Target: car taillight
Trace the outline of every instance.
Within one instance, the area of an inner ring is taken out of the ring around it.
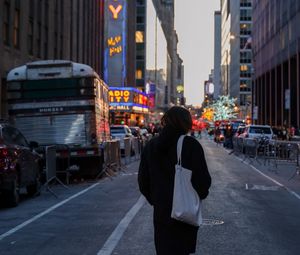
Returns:
[[[0,148],[0,158],[7,157],[8,155],[8,149],[4,148]]]
[[[3,169],[3,170],[7,170],[8,168],[8,150],[5,148],[0,148],[0,170]]]

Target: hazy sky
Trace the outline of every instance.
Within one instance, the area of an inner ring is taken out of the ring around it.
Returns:
[[[175,28],[178,34],[179,41],[178,46],[178,51],[180,56],[183,60],[185,71],[184,73],[185,95],[187,99],[187,104],[200,105],[203,100],[203,85],[205,80],[207,80],[211,69],[213,69],[214,45],[214,11],[219,10],[220,8],[220,0],[175,0]],[[148,4],[147,45],[147,68],[154,68],[154,49],[155,13],[152,4],[152,0],[148,0]],[[166,59],[166,43],[163,37],[162,31],[158,31],[158,47],[159,51],[158,58],[158,67],[165,67]]]

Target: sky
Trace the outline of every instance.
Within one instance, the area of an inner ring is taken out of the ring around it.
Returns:
[[[184,68],[184,76],[185,96],[187,100],[187,104],[199,105],[202,103],[204,95],[204,81],[207,80],[213,66],[214,52],[214,12],[220,9],[220,0],[175,0],[175,29],[178,35],[178,51],[180,56],[183,60]],[[155,33],[155,12],[152,4],[152,0],[148,0],[147,38],[147,68],[154,69],[155,43],[154,37]],[[163,34],[159,25],[158,26],[158,67],[166,68],[166,43]]]

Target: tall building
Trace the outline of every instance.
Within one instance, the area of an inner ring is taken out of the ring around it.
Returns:
[[[145,85],[146,67],[146,43],[147,39],[146,28],[147,0],[137,0],[136,3],[136,25],[135,34],[136,54],[135,58],[136,66],[136,70],[135,74],[136,82],[136,86],[139,88],[143,88],[143,90]]]
[[[41,0],[2,0],[0,3],[0,62],[0,89],[1,94],[0,117],[4,119],[7,115],[6,108],[6,76],[9,70],[13,68],[35,60],[48,59],[64,59],[87,64],[93,67],[96,72],[102,77],[103,71],[102,61],[103,57],[103,1],[87,0],[55,0],[51,1]]]
[[[229,95],[230,81],[230,63],[231,59],[230,57],[231,51],[230,53],[231,47],[230,49],[231,21],[231,2],[233,1],[225,0],[221,0],[221,78],[222,86],[221,91],[222,95]]]
[[[165,96],[166,78],[166,74],[164,69],[154,70],[147,70],[147,75],[146,73],[147,81],[147,82],[155,84],[155,105],[157,108],[161,108],[161,110],[163,109],[165,102]]]
[[[143,91],[145,87],[146,49],[146,16],[147,0],[141,0],[132,1],[124,0],[105,0],[105,5],[104,9],[105,17],[105,31],[104,35],[106,44],[105,43],[104,70],[104,76],[105,80],[110,86],[117,87],[137,87]]]
[[[275,1],[269,0],[253,0],[253,42],[252,42],[254,57],[254,61],[255,79],[253,95],[254,115],[255,122],[261,124],[269,124],[273,126],[287,126],[300,126],[300,32],[299,28],[300,12],[300,1],[287,1],[279,0]]]
[[[214,16],[214,74],[213,76],[214,92],[213,96],[216,100],[221,94],[221,12],[219,11],[215,11]]]
[[[174,0],[152,0],[154,6],[163,31],[166,39],[167,45],[167,84],[165,92],[167,96],[166,101],[166,106],[175,105],[178,103],[178,94],[176,89],[178,84],[178,67],[182,65],[182,61],[177,52],[178,37],[176,32],[174,29]],[[183,68],[180,69],[183,70]]]
[[[222,94],[227,95],[236,99],[240,110],[239,117],[245,119],[250,117],[251,113],[252,95],[251,91],[252,85],[252,74],[253,70],[252,65],[251,35],[252,27],[252,0],[241,0],[237,1],[221,0],[221,74]]]

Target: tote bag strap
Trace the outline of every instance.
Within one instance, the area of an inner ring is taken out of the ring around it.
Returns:
[[[177,164],[181,165],[181,155],[183,142],[185,135],[181,135],[178,140],[177,145]]]

